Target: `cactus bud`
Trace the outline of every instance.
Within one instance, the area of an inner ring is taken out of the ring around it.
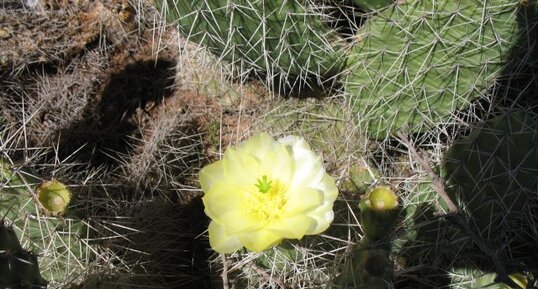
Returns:
[[[376,241],[385,237],[393,227],[399,215],[400,209],[397,195],[391,188],[384,186],[375,189],[370,192],[365,199],[362,200],[359,206],[361,211],[360,213],[362,226],[367,238],[372,241]]]
[[[67,186],[60,182],[56,180],[52,180],[43,182],[39,187],[37,191],[38,200],[46,211],[52,215],[56,215],[63,214],[71,201],[72,195],[70,191]]]

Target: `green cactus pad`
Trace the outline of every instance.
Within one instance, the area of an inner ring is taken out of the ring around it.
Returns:
[[[30,180],[30,174],[26,173],[23,169],[12,166],[0,159],[0,215],[11,225],[26,249],[35,252],[41,266],[41,274],[50,282],[50,286],[54,287],[67,284],[77,283],[87,270],[88,265],[97,252],[96,246],[89,245],[88,241],[91,230],[83,221],[64,217],[60,218],[43,214],[40,206],[46,207],[48,198],[38,198],[32,190],[40,191],[37,187],[38,183]],[[64,184],[55,181],[45,186],[47,190],[54,192],[58,189],[65,189]]]
[[[358,120],[372,138],[383,139],[400,130],[423,131],[442,122],[456,110],[466,107],[486,90],[500,73],[507,60],[506,55],[515,45],[518,38],[518,1],[510,0],[479,0],[459,1],[445,0],[443,1],[409,1],[405,4],[391,6],[380,14],[370,18],[357,34],[358,42],[349,55],[348,65],[351,71],[346,80],[345,87],[351,104],[357,114]]]
[[[367,242],[361,241],[353,251],[351,256],[347,259],[343,270],[331,288],[336,289],[345,289],[349,288],[366,289],[381,289],[390,288],[389,285],[393,277],[394,263],[391,259],[390,252],[384,249],[368,246]]]
[[[531,206],[538,201],[537,189],[538,185],[538,130],[536,120],[531,112],[523,111],[505,113],[490,120],[483,125],[474,129],[466,136],[451,146],[444,158],[442,176],[446,181],[447,191],[453,199],[457,200],[461,207],[470,217],[471,223],[475,225],[480,235],[496,248],[507,247],[514,258],[523,257],[528,257],[529,252],[538,250],[537,244],[538,238],[536,233],[532,234],[537,218]]]
[[[205,45],[213,53],[225,60],[235,63],[240,60],[244,61],[248,68],[267,73],[269,75],[288,75],[326,78],[339,73],[344,63],[344,53],[338,48],[339,36],[324,23],[320,12],[314,13],[309,6],[308,1],[289,1],[277,0],[273,1],[219,0],[208,0],[204,1],[186,0],[182,1],[172,0],[156,0],[156,6],[171,23],[178,24],[180,32],[190,40]]]

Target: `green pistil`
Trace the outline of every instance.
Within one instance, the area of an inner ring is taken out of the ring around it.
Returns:
[[[258,183],[257,182],[256,186],[262,194],[263,193],[267,193],[271,188],[272,181],[268,180],[268,177],[265,175],[263,175],[261,179],[257,179]]]

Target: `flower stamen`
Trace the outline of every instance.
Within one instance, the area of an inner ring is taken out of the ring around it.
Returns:
[[[258,183],[255,185],[261,193],[265,194],[266,193],[270,191],[272,186],[272,181],[268,179],[267,175],[263,175],[261,179],[257,179]]]

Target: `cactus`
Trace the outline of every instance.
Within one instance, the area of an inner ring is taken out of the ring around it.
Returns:
[[[64,213],[68,206],[71,201],[72,194],[68,188],[62,183],[57,180],[52,180],[50,181],[46,181],[41,183],[37,190],[37,198],[42,207],[51,215],[59,215]]]
[[[61,284],[70,284],[77,281],[85,272],[90,261],[93,257],[95,252],[88,242],[90,230],[82,221],[65,217],[56,217],[57,210],[48,211],[49,203],[39,203],[39,198],[31,191],[37,188],[38,182],[23,170],[10,165],[0,159],[1,167],[0,182],[2,186],[0,190],[0,215],[4,217],[7,222],[12,225],[18,237],[27,249],[37,253],[37,257],[43,269],[41,273],[50,281],[50,286],[55,288]],[[44,197],[52,189],[61,187],[64,191],[66,186],[57,181],[49,181],[42,184],[39,190]],[[41,197],[48,200],[52,198]],[[54,201],[57,196],[53,196]]]
[[[394,132],[407,129],[412,132],[421,132],[446,121],[453,112],[466,107],[492,85],[495,78],[500,75],[504,65],[508,62],[508,53],[517,46],[521,36],[526,33],[525,28],[518,25],[525,11],[520,11],[518,1],[510,0],[494,0],[446,1],[409,1],[401,5],[394,5],[372,17],[359,30],[358,41],[350,53],[348,62],[351,72],[346,80],[345,87],[350,102],[358,115],[359,126],[363,127],[372,138],[385,139]]]
[[[169,22],[179,25],[179,31],[190,40],[205,45],[211,52],[224,59],[233,63],[244,61],[246,69],[267,74],[270,78],[279,75],[281,77],[294,76],[302,79],[315,77],[319,80],[326,79],[339,73],[345,62],[344,53],[339,47],[341,40],[338,36],[324,21],[322,12],[316,10],[316,6],[308,1],[275,1],[215,0],[197,1],[157,0],[156,5]]]
[[[388,187],[382,186],[371,191],[361,202],[359,206],[360,210],[361,224],[365,233],[366,238],[373,242],[386,238],[393,228],[400,212],[400,209],[397,195]]]
[[[490,242],[493,247],[498,248],[504,247],[509,250],[512,258],[528,257],[529,252],[538,252],[537,242],[538,236],[528,228],[535,228],[536,216],[531,205],[537,201],[536,189],[538,185],[538,129],[533,114],[529,111],[509,111],[488,121],[483,125],[472,130],[470,134],[455,143],[448,151],[445,156],[442,174],[447,184],[447,190],[451,197],[459,202],[482,237]]]
[[[388,6],[394,2],[391,0],[353,0],[351,1],[360,7],[369,10],[375,10],[383,8]]]
[[[23,249],[13,229],[6,226],[4,220],[0,220],[0,288],[8,288],[27,289],[36,288],[47,289],[47,283],[45,279],[43,279],[39,271],[37,257],[31,253]]]
[[[475,270],[464,268],[457,268],[459,269],[450,270],[449,274],[451,278],[451,284],[450,288],[455,289],[472,289],[477,288],[500,289],[523,289],[527,288],[528,281],[527,276],[520,273],[514,273],[509,276],[515,283],[519,287],[511,287],[502,283],[495,283],[496,274],[492,273],[484,272],[479,270]]]
[[[537,243],[538,237],[534,229],[537,219],[534,212],[538,197],[536,190],[538,183],[538,129],[536,116],[531,110],[514,110],[503,113],[470,129],[467,135],[455,141],[446,152],[440,164],[436,169],[445,181],[444,188],[452,200],[456,202],[461,213],[477,236],[470,234],[450,216],[439,215],[448,209],[429,183],[423,183],[412,187],[406,198],[405,219],[392,251],[403,272],[395,282],[396,288],[416,288],[425,285],[442,288],[509,288],[506,284],[496,283],[497,273],[490,257],[486,256],[478,244],[478,240],[494,251],[511,279],[523,289],[531,276],[520,273],[535,272],[538,265],[534,258],[538,251]]]
[[[394,267],[394,263],[391,258],[391,248],[392,246],[390,238],[401,211],[400,203],[396,194],[392,189],[386,186],[381,186],[372,190],[365,195],[359,204],[360,212],[360,223],[365,234],[347,259],[342,272],[332,287],[335,288],[388,288],[392,278]]]

